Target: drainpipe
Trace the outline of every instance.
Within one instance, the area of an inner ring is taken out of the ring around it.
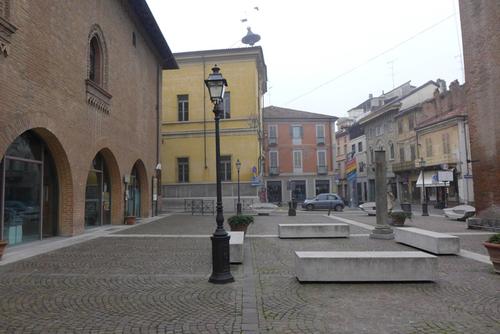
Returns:
[[[203,89],[203,131],[204,151],[204,168],[206,169],[208,168],[207,163],[207,148],[206,127],[206,90],[204,86]],[[205,78],[206,68],[206,64],[205,59],[206,58],[202,57],[203,63],[203,79]]]
[[[157,167],[160,163],[160,139],[161,131],[160,133],[161,121],[160,108],[161,102],[160,104],[161,95],[160,97],[161,91],[161,75],[162,67],[159,65],[157,65],[157,82],[156,87],[157,85],[156,98],[156,116],[157,128],[156,139],[157,143],[156,148],[156,164],[153,176],[157,178],[157,188],[161,188],[161,181],[158,177]],[[152,200],[152,211],[154,216],[158,215],[158,209],[159,197],[158,197],[160,193],[159,189],[156,189],[157,197],[156,201]]]

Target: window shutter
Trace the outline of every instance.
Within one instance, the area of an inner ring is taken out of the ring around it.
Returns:
[[[303,127],[301,126],[299,127],[300,131],[300,138],[303,138]]]

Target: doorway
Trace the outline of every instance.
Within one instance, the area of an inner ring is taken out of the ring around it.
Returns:
[[[5,155],[0,163],[0,201],[1,239],[8,241],[10,245],[14,245],[58,235],[58,199],[59,189],[54,160],[44,141],[36,134],[30,130],[17,137],[7,150]]]
[[[282,185],[281,181],[267,181],[267,189],[268,201],[271,203],[281,203],[282,201]]]
[[[107,225],[111,223],[111,185],[109,177],[108,169],[102,156],[99,152],[93,160],[87,178],[85,200],[85,228],[100,226],[103,225]]]

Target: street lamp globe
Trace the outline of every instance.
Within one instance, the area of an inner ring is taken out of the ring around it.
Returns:
[[[238,171],[240,171],[241,165],[241,163],[239,159],[237,159],[236,163],[236,167]]]
[[[223,77],[220,72],[220,68],[216,65],[212,69],[212,73],[209,74],[208,78],[204,81],[208,89],[210,96],[211,101],[216,105],[222,102],[224,96],[225,88],[227,85],[227,81]]]

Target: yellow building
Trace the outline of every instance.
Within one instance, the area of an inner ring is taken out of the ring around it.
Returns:
[[[215,181],[216,176],[214,122],[213,105],[210,100],[204,81],[212,71],[212,67],[217,64],[228,83],[224,101],[224,115],[220,122],[222,184],[225,210],[233,210],[237,191],[237,171],[235,163],[239,158],[241,163],[240,176],[240,191],[242,198],[256,199],[261,185],[258,181],[262,171],[263,158],[262,149],[262,115],[263,95],[267,89],[267,72],[261,47],[247,47],[241,48],[187,52],[174,54],[180,70],[165,72],[162,96],[163,102],[161,136],[162,176],[162,193],[164,200],[164,208],[183,207],[185,199],[214,199],[216,195]]]

